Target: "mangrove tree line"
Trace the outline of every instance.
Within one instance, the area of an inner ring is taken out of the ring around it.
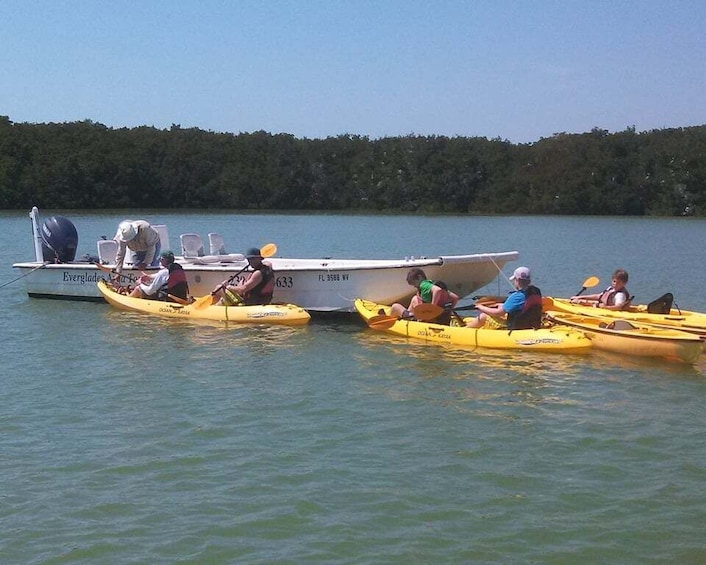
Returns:
[[[583,134],[557,134],[529,144],[515,144],[499,139],[413,135],[373,139],[352,134],[322,139],[298,139],[291,135],[263,132],[232,134],[182,128],[176,124],[167,130],[145,127],[113,129],[91,121],[40,124],[16,123],[0,115],[0,209],[59,208],[67,209],[162,208],[265,210],[395,211],[429,213],[494,214],[706,215],[706,126],[636,132],[633,127],[614,134],[598,128]]]

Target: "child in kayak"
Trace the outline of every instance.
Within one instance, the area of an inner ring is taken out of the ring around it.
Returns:
[[[591,295],[572,296],[570,301],[575,304],[589,305],[611,310],[622,310],[628,307],[630,303],[630,295],[626,285],[628,281],[628,272],[622,269],[617,269],[612,276],[612,284],[602,292]]]

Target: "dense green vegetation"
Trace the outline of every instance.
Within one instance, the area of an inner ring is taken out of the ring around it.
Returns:
[[[528,144],[514,144],[498,139],[431,136],[411,136],[376,139],[347,135],[322,139],[298,139],[290,135],[261,132],[234,135],[173,126],[168,131],[147,127],[113,129],[92,121],[42,124],[16,123],[0,115],[0,209],[57,208],[92,209],[121,208],[190,208],[260,210],[398,211],[432,213],[489,213],[639,215],[706,215],[706,126],[637,132],[632,128],[613,134],[599,128],[583,134],[559,134]]]

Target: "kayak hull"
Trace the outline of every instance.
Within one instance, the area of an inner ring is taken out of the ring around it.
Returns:
[[[136,298],[118,293],[104,281],[99,281],[97,285],[99,292],[107,302],[118,309],[171,318],[209,320],[228,323],[253,324],[301,325],[309,323],[310,317],[307,311],[293,304],[280,304],[249,306],[224,306],[214,305],[198,308],[193,304],[189,305],[184,305],[172,302]]]
[[[706,339],[706,314],[700,312],[672,309],[669,314],[655,314],[647,312],[647,305],[634,305],[625,310],[619,311],[596,308],[587,305],[573,304],[567,299],[543,297],[543,311],[564,312],[577,315],[610,319],[619,319],[658,327],[676,329],[690,333]]]
[[[437,344],[458,346],[474,349],[478,348],[497,349],[528,350],[538,352],[584,353],[591,349],[591,341],[580,331],[566,327],[557,327],[509,331],[504,329],[470,328],[463,326],[448,326],[411,320],[398,320],[390,325],[376,328],[388,333],[421,341],[428,344]],[[355,308],[366,323],[382,315],[389,315],[391,308],[363,299],[356,299],[354,303]],[[375,329],[376,324],[370,326]]]
[[[657,358],[691,364],[695,363],[702,351],[702,342],[698,336],[672,328],[660,328],[631,321],[612,318],[604,318],[553,311],[549,311],[544,314],[552,322],[581,330],[592,341],[595,348],[623,355]]]

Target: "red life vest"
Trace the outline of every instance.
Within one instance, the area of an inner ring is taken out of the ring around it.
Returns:
[[[188,298],[189,290],[185,273],[181,265],[175,262],[168,265],[169,275],[167,285],[167,292],[173,295],[185,300]]]

